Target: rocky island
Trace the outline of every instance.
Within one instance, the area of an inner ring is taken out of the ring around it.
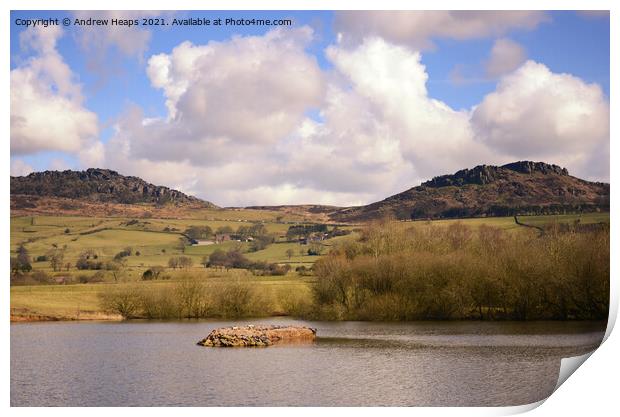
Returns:
[[[265,326],[259,326],[249,325],[241,327],[236,326],[232,327],[219,328],[212,331],[208,336],[197,343],[199,346],[214,347],[257,347],[270,346],[279,342],[305,342],[314,340],[316,336],[316,329],[303,326],[279,326],[275,325]]]

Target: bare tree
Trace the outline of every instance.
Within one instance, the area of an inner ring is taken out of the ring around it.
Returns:
[[[54,271],[58,271],[62,269],[66,247],[65,245],[61,250],[56,244],[52,244],[53,248],[49,252],[48,250],[47,256],[51,266]]]
[[[121,259],[108,263],[107,269],[110,271],[113,278],[116,283],[120,280],[125,277],[125,273],[127,268],[127,263],[125,259]]]

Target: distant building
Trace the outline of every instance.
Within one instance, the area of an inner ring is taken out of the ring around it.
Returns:
[[[211,240],[195,240],[192,242],[192,246],[203,246],[215,244],[215,241]]]
[[[215,241],[216,243],[220,243],[231,240],[231,238],[230,234],[224,233],[220,234],[216,234],[215,237]]]

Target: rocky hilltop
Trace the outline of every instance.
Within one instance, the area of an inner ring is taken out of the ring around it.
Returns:
[[[106,169],[91,168],[84,171],[48,171],[31,173],[27,176],[11,177],[10,184],[11,196],[26,196],[51,197],[84,201],[97,203],[138,204],[144,203],[149,204],[162,205],[171,204],[179,206],[184,205],[215,207],[213,204],[166,187],[153,185],[137,177],[122,175],[115,171]]]
[[[477,166],[471,169],[465,169],[458,171],[454,174],[435,177],[431,180],[421,183],[422,186],[431,187],[462,186],[468,184],[474,184],[483,185],[492,183],[499,180],[507,178],[509,171],[525,174],[529,174],[538,173],[546,175],[551,175],[568,176],[568,169],[556,165],[540,162],[520,161],[508,164],[500,167],[496,166],[484,165]]]
[[[609,211],[610,186],[606,183],[590,182],[571,176],[566,168],[542,162],[519,161],[500,166],[482,165],[458,171],[454,174],[438,176],[415,187],[381,201],[364,206],[341,209],[329,215],[332,220],[345,222],[369,220],[386,216],[391,216],[400,219],[450,218],[467,217],[502,216],[521,214],[555,214],[569,212]]]

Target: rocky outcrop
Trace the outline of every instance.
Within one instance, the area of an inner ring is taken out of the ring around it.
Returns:
[[[506,169],[521,173],[528,174],[536,173],[536,172],[547,175],[554,174],[564,176],[568,176],[569,174],[567,169],[554,164],[548,164],[543,162],[521,161],[505,164],[501,167]]]
[[[115,171],[107,169],[90,168],[84,171],[48,171],[31,173],[27,176],[11,177],[10,187],[12,196],[23,195],[29,196],[65,198],[100,203],[139,204],[145,203],[156,204],[193,205],[211,207],[215,207],[213,204],[185,194],[179,191],[162,186],[153,185],[137,177],[129,176],[124,176]]]
[[[276,343],[285,342],[306,342],[313,341],[316,336],[316,329],[302,326],[257,326],[250,325],[242,327],[233,327],[219,328],[212,331],[208,336],[197,343],[197,345],[211,347],[261,347],[270,346]]]
[[[460,186],[468,184],[485,185],[503,179],[507,179],[510,175],[510,171],[525,174],[539,173],[545,175],[549,175],[553,174],[561,176],[568,176],[568,170],[557,165],[542,162],[522,161],[518,161],[501,166],[481,165],[475,167],[471,169],[464,169],[456,172],[455,174],[438,176],[421,184],[423,186],[432,187]]]
[[[520,161],[500,166],[480,165],[473,168],[460,170],[453,174],[439,176],[410,189],[377,202],[364,206],[340,209],[329,215],[332,221],[345,222],[361,222],[388,216],[403,220],[454,218],[548,214],[579,213],[597,211],[609,211],[610,185],[606,183],[587,181],[571,176],[566,169],[559,166],[542,162]]]

